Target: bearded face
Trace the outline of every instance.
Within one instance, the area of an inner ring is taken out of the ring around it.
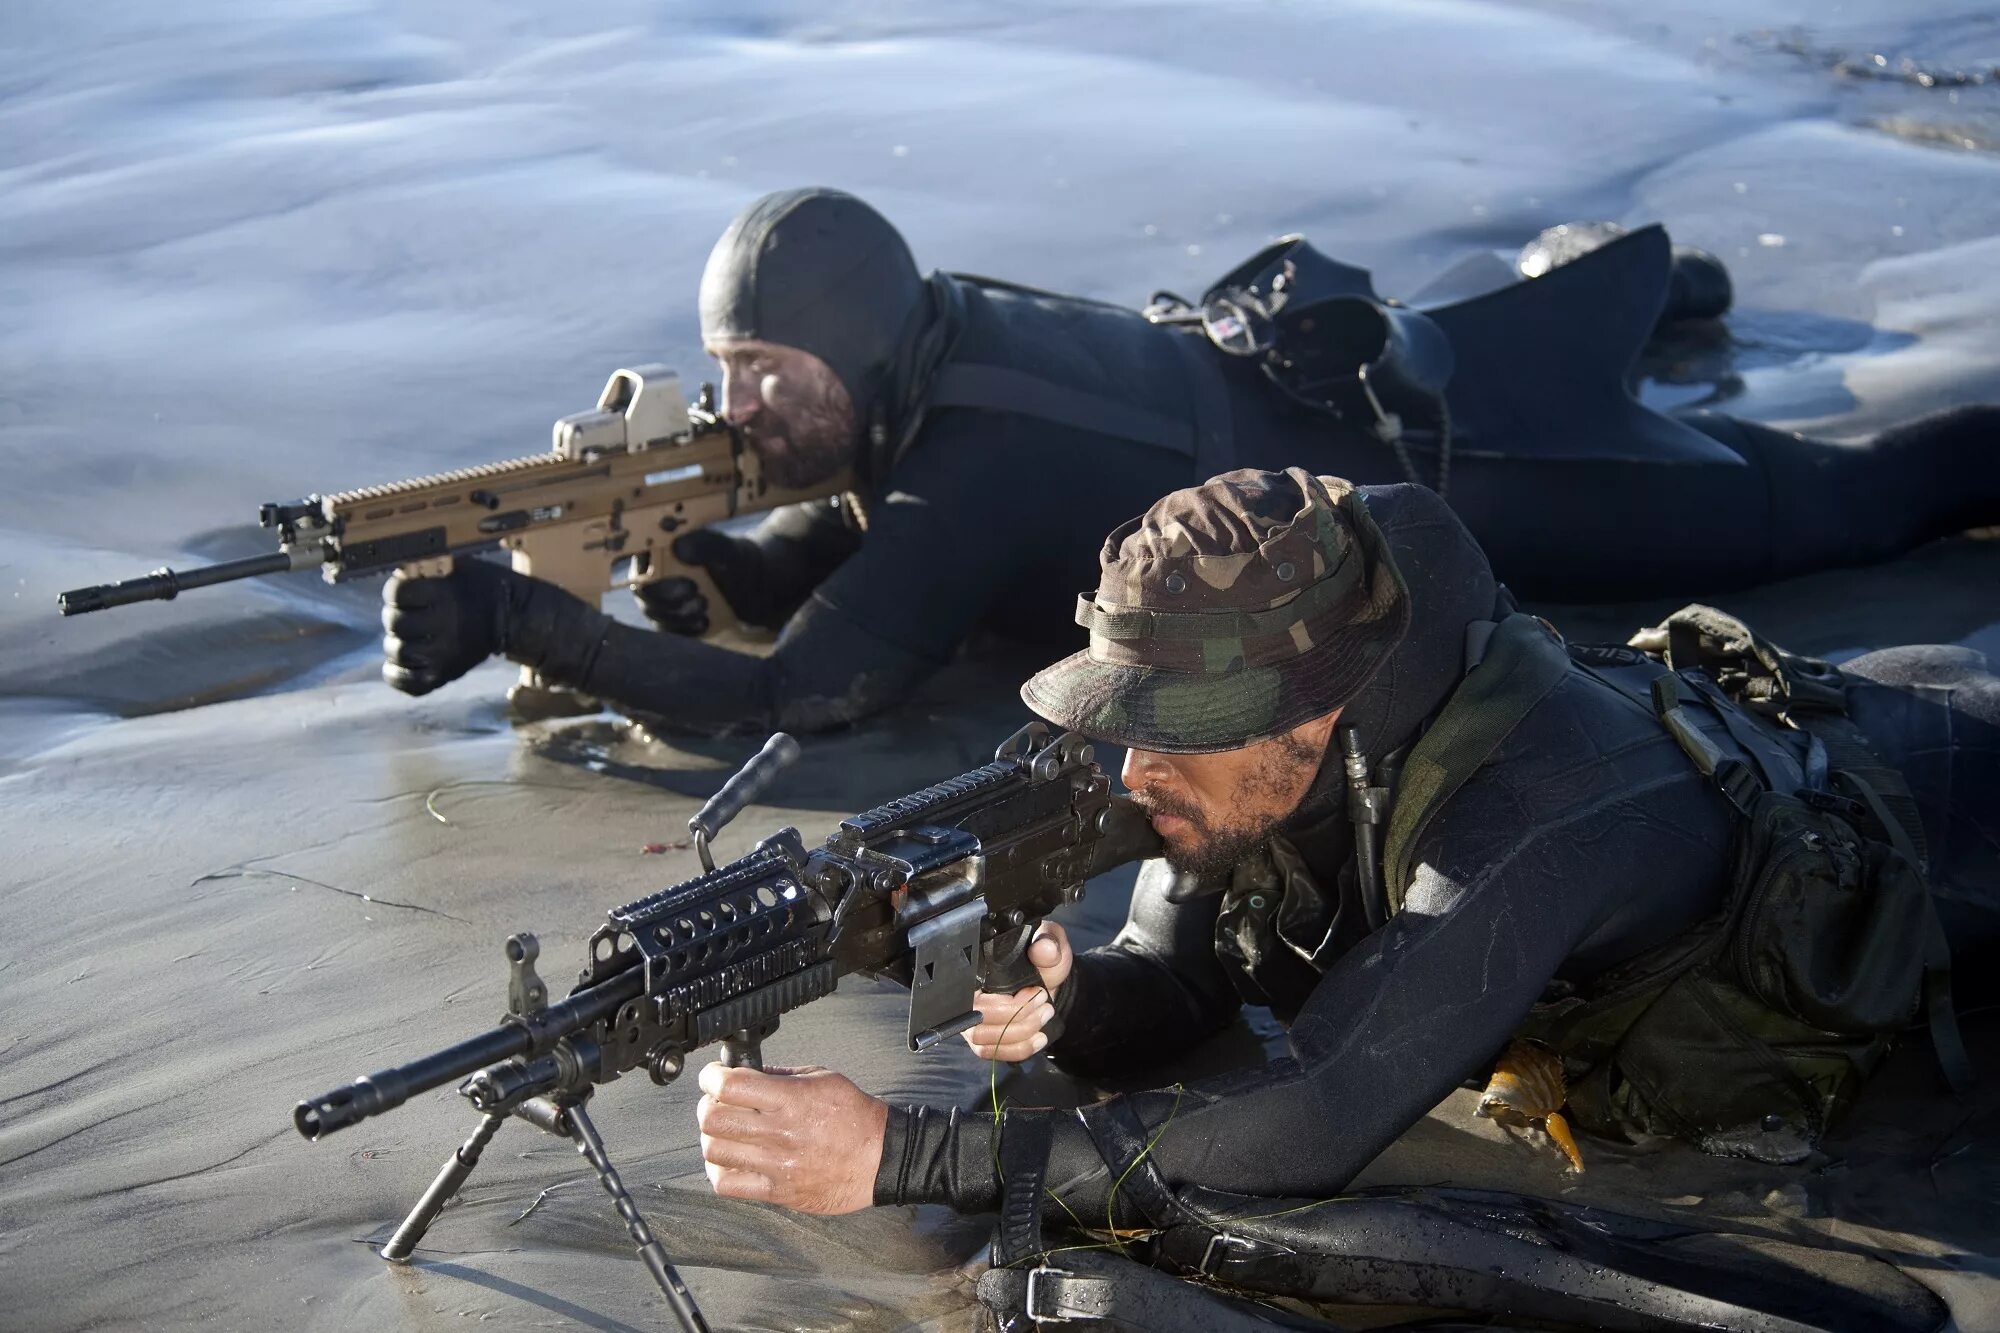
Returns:
[[[1270,838],[1299,805],[1311,787],[1324,756],[1337,713],[1308,722],[1290,732],[1237,749],[1208,754],[1187,755],[1128,750],[1122,777],[1135,802],[1146,812],[1165,845],[1165,858],[1177,871],[1200,875],[1225,873]]]
[[[779,487],[793,490],[826,482],[855,460],[859,439],[855,407],[844,385],[826,362],[800,349],[745,339],[707,348],[722,368],[722,415],[759,459],[767,480]]]

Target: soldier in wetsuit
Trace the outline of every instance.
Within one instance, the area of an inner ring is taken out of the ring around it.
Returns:
[[[1830,789],[1816,731],[1776,725],[1712,692],[1659,714],[1620,682],[1620,671],[1683,679],[1634,651],[1566,649],[1537,619],[1517,613],[1463,524],[1430,490],[1406,484],[1356,489],[1294,471],[1235,472],[1162,500],[1105,542],[1099,588],[1077,606],[1091,645],[1024,685],[1023,699],[1049,721],[1129,748],[1122,776],[1163,837],[1168,859],[1142,870],[1126,928],[1111,945],[1074,958],[1053,924],[1030,949],[1044,986],[976,1001],[986,1020],[966,1036],[985,1057],[1016,1061],[1040,1050],[1078,1074],[1128,1073],[1176,1056],[1250,1004],[1267,1006],[1288,1024],[1291,1055],[1254,1070],[1061,1112],[1009,1109],[1001,1117],[937,1107],[890,1108],[829,1071],[787,1076],[712,1065],[701,1073],[703,1150],[716,1191],[825,1213],[920,1201],[980,1212],[1048,1190],[1051,1216],[1155,1228],[1174,1189],[1187,1186],[1290,1199],[1329,1197],[1465,1078],[1479,1076],[1552,990],[1591,996],[1599,982],[1694,935],[1717,917],[1741,871],[1731,859],[1754,790]],[[1822,675],[1852,725],[1834,766],[1874,764],[1873,791],[1891,792],[1883,757],[1903,766],[1945,933],[1964,958],[2000,938],[2000,680],[1969,650],[1915,647],[1877,651]],[[1360,857],[1337,732],[1352,727],[1375,758],[1405,754],[1391,809],[1420,809],[1452,765],[1430,738],[1465,734],[1527,662],[1539,664],[1496,741],[1407,840],[1400,874]],[[1641,1091],[1692,1116],[1719,1107],[1710,1148],[1789,1161],[1811,1144],[1838,1093],[1826,1082],[1809,1103],[1742,1106],[1699,1072],[1737,1053],[1685,1043],[1673,1051],[1680,1082]],[[1790,1054],[1818,1061],[1836,1037],[1814,1029]],[[1916,1004],[1914,981],[1889,1013],[1900,1029]],[[1757,1027],[1764,1041],[1798,1029]]]
[[[642,603],[664,634],[618,623],[549,585],[483,562],[465,562],[447,579],[394,578],[385,590],[385,677],[400,690],[423,695],[497,653],[670,727],[705,732],[827,729],[899,702],[982,625],[1016,638],[1046,639],[1067,629],[1047,591],[1085,578],[1099,532],[1163,494],[1237,466],[1300,467],[1369,482],[1403,481],[1406,472],[1347,373],[1345,417],[1272,372],[1269,357],[1226,356],[1198,325],[1153,322],[1131,310],[960,275],[920,276],[900,235],[865,203],[831,190],[799,190],[760,199],[720,238],[701,281],[703,340],[723,366],[721,410],[777,481],[804,485],[855,466],[858,503],[823,503],[777,512],[746,537],[700,530],[675,543],[677,556],[707,567],[740,620],[782,630],[766,658],[701,643],[706,607],[685,579],[652,585]],[[1248,263],[1226,286],[1246,301],[1291,283],[1287,339],[1311,341],[1312,290],[1385,329],[1422,319],[1421,355],[1379,357],[1372,385],[1396,407],[1397,367],[1434,386],[1448,380],[1452,440],[1419,438],[1432,421],[1421,401],[1405,404],[1417,470],[1429,481],[1449,458],[1449,501],[1505,578],[1524,591],[1573,598],[1749,584],[1824,567],[1886,558],[1933,537],[2000,519],[2000,410],[1966,409],[1926,418],[1863,445],[1832,445],[1713,415],[1676,422],[1633,403],[1623,381],[1679,275],[1657,227],[1614,240],[1539,277],[1421,315],[1376,301],[1365,275],[1289,242]]]

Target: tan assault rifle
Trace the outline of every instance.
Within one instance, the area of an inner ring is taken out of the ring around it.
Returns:
[[[596,607],[607,590],[675,577],[692,578],[708,598],[712,626],[727,622],[727,608],[704,572],[675,561],[670,545],[678,534],[732,517],[840,493],[853,483],[845,473],[811,489],[787,490],[765,484],[758,461],[704,402],[690,407],[669,367],[652,365],[614,372],[595,409],[556,421],[552,452],[393,483],[260,506],[259,524],[277,532],[280,549],[275,553],[183,571],[164,568],[136,579],[62,592],[58,605],[65,617],[141,601],[174,599],[182,590],[318,566],[328,582],[400,568],[428,577],[448,574],[454,557],[496,547],[510,551],[514,570],[555,584]],[[576,711],[524,669],[522,682],[509,694],[518,711],[534,715]]]

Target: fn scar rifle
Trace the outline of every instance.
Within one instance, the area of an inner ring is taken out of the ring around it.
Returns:
[[[299,1103],[293,1117],[300,1134],[315,1140],[452,1081],[483,1118],[380,1252],[387,1261],[405,1261],[510,1115],[576,1143],[624,1219],[646,1265],[688,1333],[707,1330],[696,1305],[610,1163],[585,1104],[597,1086],[639,1069],[662,1087],[680,1075],[692,1053],[719,1041],[724,1064],[761,1068],[761,1045],[775,1033],[781,1015],[832,993],[842,975],[885,975],[910,988],[907,1046],[919,1053],[977,1024],[974,990],[1012,991],[1038,979],[1025,951],[1038,923],[1102,872],[1157,852],[1160,843],[1142,813],[1112,793],[1083,739],[1036,722],[1004,742],[986,765],[847,819],[820,846],[808,849],[795,828],[784,828],[729,865],[715,867],[708,847],[715,833],[798,752],[790,736],[777,735],[689,821],[704,874],[613,910],[591,937],[578,985],[554,1004],[535,967],[540,947],[531,933],[508,938],[509,1011],[490,1032]]]
[[[188,589],[318,566],[329,583],[401,567],[429,577],[448,574],[453,558],[496,547],[510,552],[514,570],[554,583],[595,607],[610,588],[645,584],[669,577],[693,578],[708,598],[712,624],[720,624],[728,606],[702,571],[674,561],[670,544],[679,533],[745,514],[836,494],[853,484],[847,474],[806,490],[768,485],[756,457],[715,414],[708,390],[690,407],[669,367],[648,365],[614,372],[595,409],[557,420],[551,452],[392,483],[260,506],[259,525],[276,532],[280,549],[273,553],[187,570],[164,568],[138,578],[63,592],[58,599],[62,615],[76,615],[148,600],[169,600]],[[513,695],[517,710],[530,713],[568,711],[526,670]]]

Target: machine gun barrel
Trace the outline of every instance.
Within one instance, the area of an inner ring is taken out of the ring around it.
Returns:
[[[59,610],[65,617],[152,600],[173,600],[181,591],[294,570],[321,563],[325,554],[319,547],[302,547],[181,571],[165,568],[128,580],[70,590],[59,594]]]
[[[548,1048],[564,1035],[580,1031],[605,1018],[644,990],[643,970],[634,967],[602,983],[578,991],[531,1018],[507,1022],[490,1031],[420,1059],[371,1074],[320,1096],[296,1104],[294,1126],[310,1141],[400,1105],[411,1096],[429,1091],[511,1057],[529,1055]]]

